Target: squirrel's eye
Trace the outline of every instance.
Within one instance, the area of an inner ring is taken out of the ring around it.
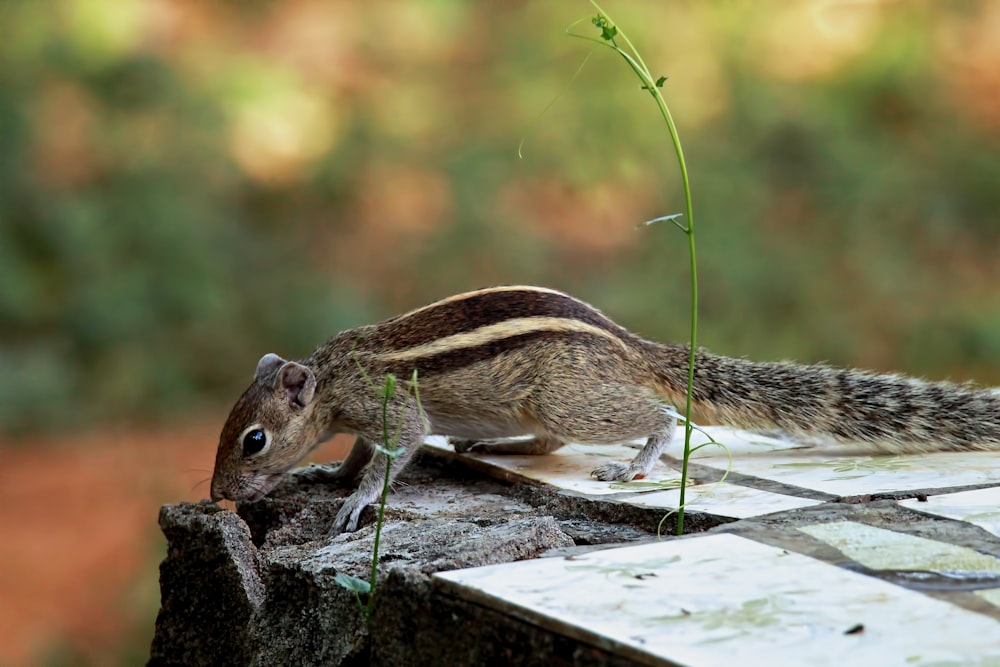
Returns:
[[[268,442],[268,437],[264,430],[259,428],[254,428],[245,434],[242,441],[243,453],[245,457],[251,456],[260,452],[265,448]]]

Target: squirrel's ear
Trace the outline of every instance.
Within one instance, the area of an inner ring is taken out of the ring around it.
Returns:
[[[311,370],[304,365],[294,362],[286,362],[281,367],[277,375],[276,386],[283,389],[289,402],[295,407],[303,408],[312,401],[315,393],[316,383],[315,376]]]
[[[254,377],[255,380],[265,377],[272,374],[286,362],[286,361],[276,354],[270,353],[263,356],[259,361],[257,365]]]

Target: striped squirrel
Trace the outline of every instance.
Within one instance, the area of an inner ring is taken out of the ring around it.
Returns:
[[[292,467],[321,442],[340,432],[358,435],[355,446],[340,466],[313,466],[292,471],[316,480],[362,480],[337,515],[330,534],[356,530],[360,512],[380,494],[387,460],[372,445],[383,440],[382,396],[371,386],[389,373],[406,380],[417,370],[420,405],[402,390],[388,401],[388,424],[398,425],[403,454],[391,463],[391,478],[403,468],[428,433],[450,436],[459,452],[477,446],[492,452],[544,454],[569,442],[603,444],[649,438],[631,463],[609,462],[592,471],[596,479],[626,481],[645,476],[670,443],[677,423],[676,406],[686,399],[689,347],[653,342],[631,333],[587,304],[558,291],[539,287],[503,286],[459,294],[391,319],[338,333],[298,363],[269,353],[259,361],[253,382],[235,404],[222,430],[211,486],[212,500],[258,500],[268,493]],[[750,361],[697,351],[693,404],[704,419],[744,428],[778,428],[794,434],[832,437],[839,441],[868,443],[884,452],[911,453],[939,450],[1000,450],[1000,395],[988,389],[817,365]],[[530,440],[484,443],[479,441],[533,435]]]

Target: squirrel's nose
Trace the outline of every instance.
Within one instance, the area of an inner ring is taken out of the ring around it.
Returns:
[[[224,499],[227,499],[227,495],[219,482],[219,477],[213,477],[211,484],[210,498],[214,502],[218,502]]]

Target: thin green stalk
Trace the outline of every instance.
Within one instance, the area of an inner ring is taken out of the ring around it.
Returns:
[[[365,612],[366,623],[370,621],[373,605],[377,571],[381,532],[384,518],[384,511],[387,500],[388,489],[390,484],[392,457],[386,453],[386,460],[385,473],[375,530],[372,559],[369,581],[369,594]],[[393,375],[387,376],[383,397],[382,414],[384,446],[386,450],[395,449],[389,442],[388,415],[388,402],[395,389],[395,379]]]
[[[653,97],[669,131],[679,166],[685,199],[686,225],[674,224],[687,235],[691,276],[690,341],[686,400],[684,416],[685,422],[685,433],[677,527],[677,534],[683,534],[685,496],[689,459],[691,450],[693,393],[697,343],[698,290],[694,216],[689,177],[677,129],[663,97],[659,91],[666,78],[654,79],[635,47],[624,33],[620,31],[610,17],[595,1],[590,1],[598,12],[592,23],[602,30],[601,40],[569,31],[569,35],[609,47],[621,56],[643,83],[642,87]],[[632,53],[622,49],[614,39],[619,35]]]
[[[381,534],[384,521],[384,514],[391,477],[391,464],[402,452],[399,441],[404,416],[400,416],[400,422],[393,436],[389,430],[388,405],[390,400],[396,393],[397,382],[395,376],[387,374],[381,390],[383,443],[379,445],[374,445],[375,449],[386,457],[386,466],[374,537],[371,568],[368,581],[343,573],[337,573],[334,578],[339,585],[353,592],[360,612],[365,621],[366,625],[370,624],[373,608]],[[379,391],[356,357],[354,358],[362,374],[375,391]],[[416,372],[409,387],[416,393]],[[361,602],[361,593],[367,594],[367,604]],[[419,394],[415,395],[419,402]],[[418,405],[423,415],[422,407]]]
[[[382,452],[386,457],[386,465],[375,530],[372,561],[369,582],[369,594],[368,601],[364,614],[366,622],[370,622],[373,606],[376,581],[381,532],[384,522],[384,515],[391,478],[391,469],[392,463],[402,452],[399,444],[401,431],[404,417],[402,416],[391,439],[388,421],[388,401],[396,392],[396,378],[391,374],[387,374],[383,391],[383,409],[382,413],[384,448]],[[422,421],[424,416],[417,383],[417,371],[414,370],[407,392],[412,391]]]
[[[390,475],[392,460],[387,458],[386,468],[381,497],[379,505],[374,541],[372,562],[369,583],[370,589],[373,593],[375,588],[376,580],[380,539],[384,518],[384,512],[387,501],[387,495],[390,484]],[[374,595],[370,593],[366,610],[366,620],[370,619],[373,607]]]

